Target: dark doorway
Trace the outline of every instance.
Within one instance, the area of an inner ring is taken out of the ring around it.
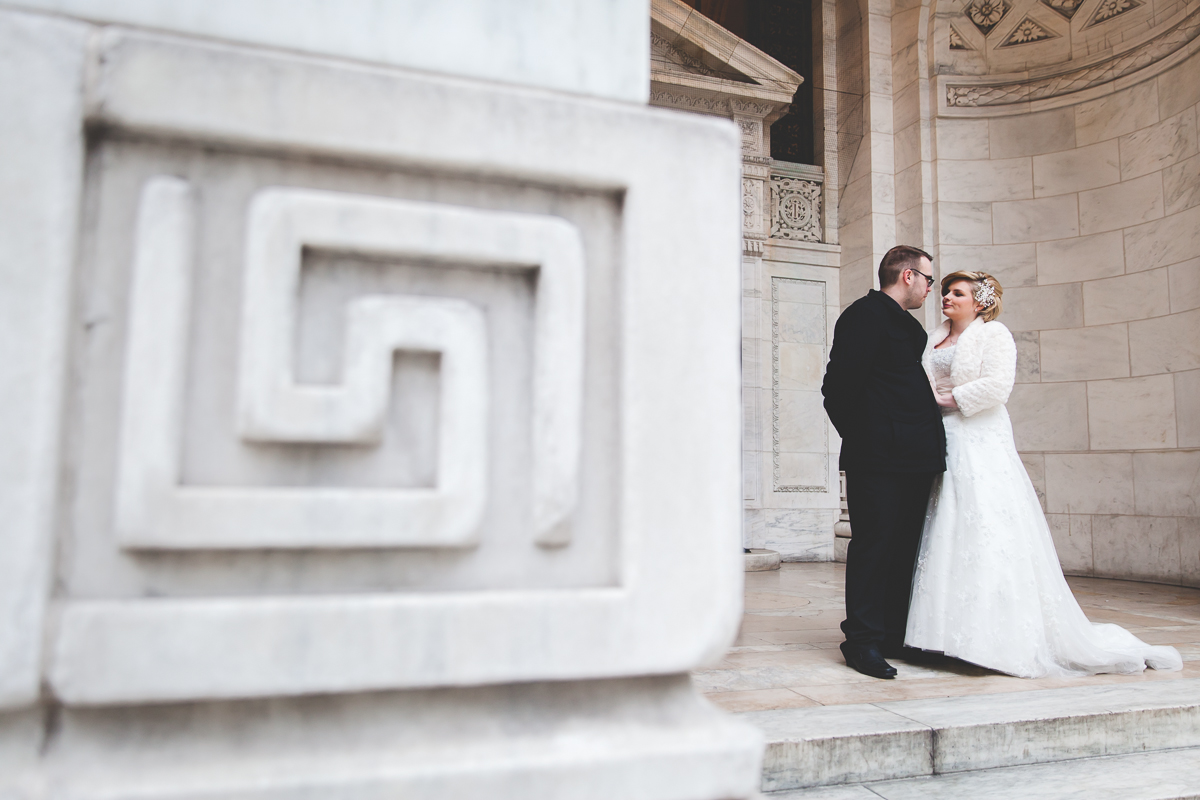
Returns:
[[[813,87],[813,45],[811,0],[686,0],[693,8],[800,74],[804,80],[793,99],[790,112],[771,126],[771,155],[773,159],[806,164],[815,164],[815,145]]]

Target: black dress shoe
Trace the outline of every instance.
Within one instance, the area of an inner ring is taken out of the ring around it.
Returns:
[[[885,660],[877,648],[873,646],[862,648],[843,642],[840,646],[848,666],[863,674],[880,679],[894,679],[898,671]]]
[[[881,648],[881,653],[885,658],[903,660],[912,663],[925,664],[940,662],[943,658],[942,654],[907,646],[892,646],[886,645]]]

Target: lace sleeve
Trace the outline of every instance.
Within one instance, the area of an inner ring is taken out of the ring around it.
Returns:
[[[962,414],[968,417],[986,409],[1005,404],[1015,383],[1016,353],[1015,341],[1006,327],[996,321],[985,325],[986,339],[983,343],[982,363],[980,377],[955,387],[952,392]]]

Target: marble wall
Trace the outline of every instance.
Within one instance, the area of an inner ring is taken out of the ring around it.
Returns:
[[[1193,55],[1157,75],[1092,99],[1016,114],[936,119],[937,270],[981,269],[995,274],[1005,287],[1003,320],[1015,334],[1019,348],[1018,381],[1009,403],[1018,447],[1044,502],[1065,569],[1070,573],[1200,585],[1200,289],[1200,152],[1197,141],[1197,113],[1200,100],[1200,55]]]
[[[1200,5],[1193,1],[1116,5],[1083,1],[1033,3],[1023,0],[943,5],[921,0],[864,0],[839,4],[839,56],[860,51],[864,139],[840,158],[847,177],[839,208],[842,308],[872,287],[881,253],[895,243],[915,244],[934,254],[936,273],[972,268],[995,274],[1006,288],[1003,317],[1018,343],[1018,382],[1009,403],[1017,444],[1049,517],[1067,572],[1200,585],[1200,204],[1200,153],[1197,130],[1200,96]],[[915,314],[931,329],[942,320],[936,301]],[[1002,18],[979,25],[988,13]]]

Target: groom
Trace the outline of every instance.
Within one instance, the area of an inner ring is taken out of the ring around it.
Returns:
[[[884,658],[902,657],[914,565],[933,477],[945,469],[945,434],[939,409],[921,361],[928,334],[909,312],[922,306],[934,283],[930,255],[917,248],[901,244],[886,252],[878,268],[880,291],[873,290],[847,307],[838,320],[822,389],[825,410],[842,438],[840,468],[846,472],[846,493],[853,534],[848,550],[845,593],[847,618],[841,626],[847,640],[840,646],[849,666],[866,675],[890,680],[897,672]]]

